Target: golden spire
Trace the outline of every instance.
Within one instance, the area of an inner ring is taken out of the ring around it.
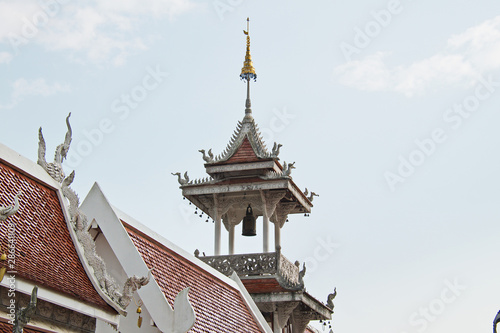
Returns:
[[[244,62],[243,67],[241,71],[240,78],[243,80],[249,81],[253,78],[255,82],[257,76],[255,72],[251,58],[250,51],[250,46],[249,25],[249,18],[247,18],[247,31],[243,30],[244,33],[247,37],[247,42],[246,53]]]
[[[247,96],[245,106],[245,116],[243,122],[248,122],[253,120],[252,116],[250,96],[250,81],[252,78],[255,82],[257,77],[251,58],[250,51],[250,47],[249,24],[249,18],[247,18],[247,30],[242,30],[247,37],[247,42],[246,53],[243,67],[240,76],[241,79],[247,81]]]

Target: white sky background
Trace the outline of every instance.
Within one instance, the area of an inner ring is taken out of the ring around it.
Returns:
[[[497,257],[500,232],[499,154],[500,68],[500,14],[497,1],[358,1],[354,2],[326,1],[314,3],[283,1],[106,0],[82,2],[66,1],[49,7],[47,16],[37,1],[0,1],[0,112],[2,116],[1,142],[36,162],[39,125],[43,127],[49,161],[56,146],[63,141],[66,130],[63,118],[72,111],[73,140],[71,150],[83,158],[65,167],[77,170],[74,186],[82,199],[96,180],[113,204],[187,250],[213,252],[213,224],[196,217],[183,200],[176,179],[169,173],[188,170],[191,178],[205,177],[200,150],[212,148],[217,155],[223,150],[244,111],[245,85],[238,78],[244,60],[246,17],[251,17],[252,56],[259,80],[252,84],[252,109],[270,147],[274,141],[282,142],[281,160],[297,163],[292,175],[298,186],[320,194],[310,217],[292,216],[282,231],[283,253],[291,260],[307,261],[306,285],[309,292],[323,302],[336,285],[334,332],[412,333],[417,332],[489,332],[500,305],[500,268]],[[138,91],[149,71],[169,72],[155,81],[146,78],[147,95],[132,108],[123,103],[120,97]],[[236,237],[236,252],[261,252],[261,228],[256,238]],[[435,147],[419,148],[416,142],[427,142],[437,130]],[[400,161],[412,159],[417,166],[403,168]],[[357,31],[372,28],[364,41]],[[108,133],[95,134],[103,122]],[[466,104],[460,116],[454,105]],[[36,30],[27,27],[35,16]],[[394,182],[392,188],[386,179],[389,172]],[[392,11],[390,19],[379,11]],[[94,133],[93,143],[85,133]],[[222,249],[227,252],[226,234]],[[483,85],[489,77],[493,85]],[[449,288],[450,283],[464,288]]]

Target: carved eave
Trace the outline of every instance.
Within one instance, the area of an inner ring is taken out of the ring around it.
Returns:
[[[306,316],[308,320],[331,320],[333,311],[324,304],[304,291],[292,291],[288,292],[266,293],[250,293],[254,301],[261,310],[266,311],[266,305],[294,302],[299,302],[299,304],[295,310],[302,316]],[[242,281],[247,287],[246,281],[242,279]]]
[[[237,163],[205,164],[206,172],[214,179],[223,180],[238,177],[248,177],[255,176],[265,178],[268,173],[272,172],[277,173],[281,173],[282,167],[277,160],[270,159],[259,160]]]
[[[284,191],[284,195],[280,202],[289,204],[290,208],[288,214],[310,213],[313,205],[291,179],[288,178],[265,180],[258,178],[245,178],[233,179],[210,183],[198,184],[187,184],[181,186],[183,196],[192,202],[209,216],[213,218],[213,213],[210,206],[213,200],[214,195],[225,197],[228,199],[234,198],[239,200],[243,204],[248,201],[255,204],[254,214],[258,216],[262,216],[262,210],[258,207],[261,203],[260,195],[260,191]]]

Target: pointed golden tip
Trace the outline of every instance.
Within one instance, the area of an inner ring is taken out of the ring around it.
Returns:
[[[247,18],[247,31],[243,30],[244,33],[247,37],[247,45],[245,58],[242,70],[240,75],[240,79],[248,81],[252,79],[256,80],[256,75],[251,58],[250,51],[250,46],[249,25],[249,18]]]

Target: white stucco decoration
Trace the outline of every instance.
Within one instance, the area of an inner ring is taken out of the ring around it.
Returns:
[[[174,307],[175,311],[168,308],[166,312],[168,319],[167,319],[171,324],[171,333],[184,333],[190,330],[194,325],[196,317],[194,310],[190,304],[188,295],[189,291],[189,287],[181,291],[176,297],[174,303]]]
[[[133,219],[127,216],[110,205],[96,182],[82,204],[81,209],[87,215],[90,220],[94,218],[115,255],[125,274],[129,275],[133,272],[148,272],[149,269],[126,231],[120,220],[130,222],[134,225]],[[157,328],[164,333],[185,333],[191,329],[194,325],[196,318],[194,310],[189,301],[189,287],[178,293],[174,302],[174,308],[173,310],[155,279],[153,277],[147,285],[136,291],[139,296]],[[174,247],[174,252],[179,252]]]

